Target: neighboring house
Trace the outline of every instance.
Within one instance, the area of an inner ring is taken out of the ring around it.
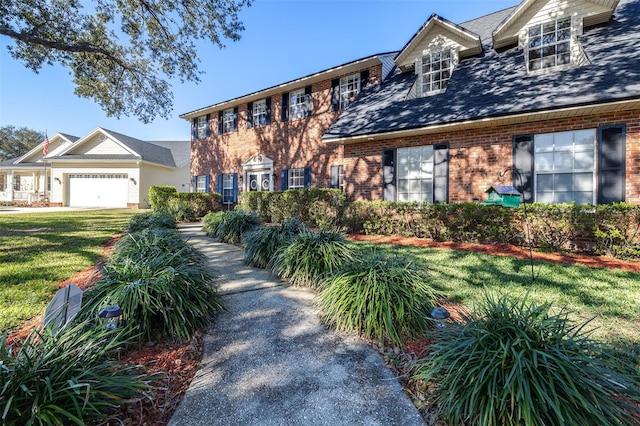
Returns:
[[[188,192],[190,188],[190,143],[186,141],[174,141],[146,142],[102,128],[98,128],[81,138],[58,133],[49,139],[47,156],[43,158],[44,141],[21,158],[0,162],[0,201],[9,201],[31,203],[49,200],[49,205],[81,207],[117,207],[148,208],[148,189],[154,185],[173,185],[181,192]]]
[[[252,167],[261,157],[264,168],[289,183],[281,188],[310,186],[342,187],[350,199],[376,199],[427,202],[463,202],[486,198],[485,192],[492,184],[511,183],[524,190],[525,201],[549,202],[606,203],[621,201],[640,203],[640,0],[525,0],[516,6],[459,25],[433,14],[393,59],[394,69],[387,74],[389,55],[379,55],[366,59],[381,62],[370,70],[370,81],[343,104],[336,101],[343,95],[342,82],[350,77],[344,65],[303,79],[208,107],[180,116],[193,121],[192,174],[218,176],[218,188],[252,190]],[[311,84],[311,116],[287,123],[296,130],[287,134],[279,112],[291,109],[291,91]],[[260,127],[225,125],[225,117],[240,117],[239,123],[248,123],[249,102],[269,96],[275,119]],[[233,186],[235,173],[243,177],[244,185]]]

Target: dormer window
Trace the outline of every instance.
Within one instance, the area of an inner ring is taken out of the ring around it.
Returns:
[[[538,24],[528,28],[528,41],[527,45],[528,59],[527,63],[529,72],[571,65],[571,17]]]
[[[447,87],[453,67],[452,54],[451,50],[444,50],[423,55],[419,62],[420,92],[422,96],[426,96],[439,93]]]

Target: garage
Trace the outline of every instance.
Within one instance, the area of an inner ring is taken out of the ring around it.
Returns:
[[[69,180],[68,193],[69,201],[68,205],[72,207],[97,207],[126,208],[128,199],[128,178],[127,174],[69,174]]]

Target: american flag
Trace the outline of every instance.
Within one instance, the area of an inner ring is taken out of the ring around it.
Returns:
[[[45,138],[43,150],[43,157],[46,157],[48,153],[49,145],[49,141],[48,137],[45,132]]]

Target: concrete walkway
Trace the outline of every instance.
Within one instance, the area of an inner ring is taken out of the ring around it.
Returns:
[[[204,351],[202,363],[190,387],[169,424],[173,426],[196,425],[425,425],[424,421],[402,389],[399,383],[377,352],[354,337],[346,337],[328,330],[320,323],[312,291],[288,286],[266,271],[244,265],[242,250],[232,245],[222,244],[204,235],[199,224],[188,224],[179,227],[184,238],[207,257],[210,267],[222,274],[218,287],[229,311],[221,313],[204,338]]]

